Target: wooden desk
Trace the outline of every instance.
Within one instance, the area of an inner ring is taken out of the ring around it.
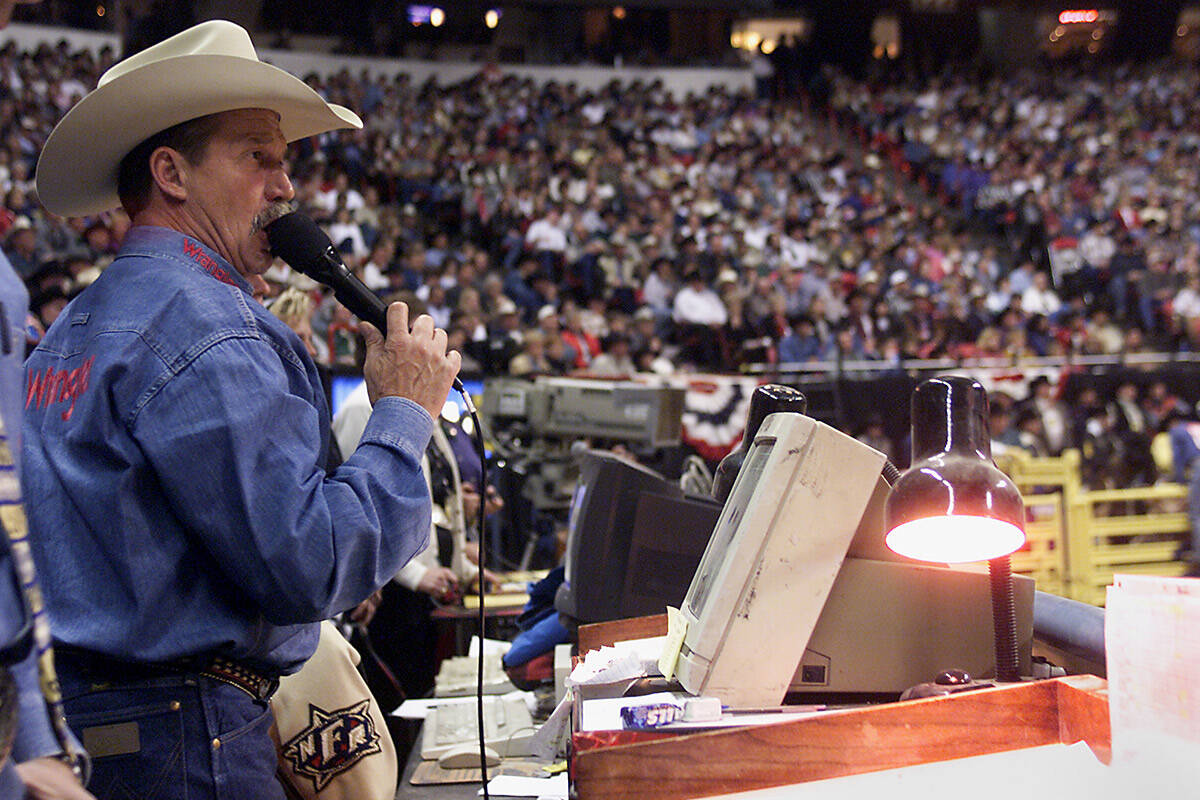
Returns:
[[[480,782],[413,785],[410,780],[422,762],[418,735],[418,742],[411,750],[402,771],[402,775],[396,796],[397,800],[465,800],[476,798],[480,789]],[[489,777],[494,778],[503,772],[508,774],[533,775],[539,772],[544,765],[531,759],[517,758],[503,760],[500,765],[489,770]],[[436,762],[426,761],[426,764],[436,765]]]
[[[459,605],[450,605],[436,608],[431,613],[431,617],[439,627],[442,637],[452,640],[452,647],[439,647],[439,656],[467,655],[471,636],[478,633],[477,621],[479,616],[478,608],[469,609]],[[485,621],[485,638],[510,640],[517,631],[516,620],[523,611],[523,606],[488,605],[489,598],[485,597],[484,617]],[[452,650],[452,652],[440,652],[444,650]]]
[[[577,732],[573,736],[572,780],[579,800],[677,800],[791,784],[1047,744],[1085,741],[1103,762],[1108,763],[1112,753],[1105,680],[1085,675],[1003,686],[942,697],[828,713],[767,726],[741,728],[675,736],[624,734],[617,743]],[[655,634],[658,618],[631,620],[625,635],[618,622],[580,628],[580,646]]]

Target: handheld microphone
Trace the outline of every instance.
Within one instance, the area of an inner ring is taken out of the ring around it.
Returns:
[[[343,262],[329,238],[311,218],[299,211],[293,211],[277,218],[265,226],[271,252],[283,260],[291,267],[333,290],[336,299],[360,319],[370,322],[386,336],[387,332],[387,305],[358,279]],[[456,376],[452,385],[461,394],[467,396],[465,388]]]

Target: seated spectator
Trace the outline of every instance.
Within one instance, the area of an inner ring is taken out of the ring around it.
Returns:
[[[604,338],[602,346],[602,352],[594,358],[588,370],[591,374],[607,376],[630,376],[637,372],[637,367],[631,356],[629,335],[622,333],[610,333]]]
[[[587,369],[601,349],[600,340],[583,326],[583,312],[570,300],[564,306],[562,317],[564,324],[561,333],[562,341],[575,353],[574,368],[579,369]]]
[[[1031,285],[1021,294],[1023,310],[1030,314],[1041,314],[1052,318],[1062,307],[1062,302],[1058,294],[1050,285],[1049,274],[1040,271],[1033,274]]]
[[[44,331],[56,320],[69,301],[66,293],[60,286],[52,285],[30,298],[30,312],[36,316]]]
[[[35,231],[29,218],[22,215],[17,216],[5,234],[4,251],[17,274],[23,279],[33,276],[42,260]]]
[[[1157,467],[1150,447],[1153,434],[1150,418],[1138,401],[1138,386],[1130,380],[1124,380],[1117,387],[1115,397],[1108,405],[1108,414],[1118,450],[1117,470],[1114,476],[1117,488],[1152,485],[1157,480]]]
[[[727,310],[716,292],[705,285],[699,270],[692,270],[685,277],[684,285],[676,294],[673,307],[673,318],[678,328],[681,347],[680,357],[687,362],[700,367],[712,368],[720,365],[721,353],[718,331],[728,320]]]
[[[855,432],[854,438],[878,451],[883,453],[895,464],[896,456],[894,444],[886,434],[882,417],[878,414],[871,414],[863,425]]]
[[[1050,448],[1045,439],[1042,423],[1042,419],[1037,410],[1029,406],[1018,408],[1014,425],[1017,433],[1018,445],[1033,457],[1045,457],[1050,455]]]
[[[485,371],[489,374],[507,374],[513,357],[521,350],[523,337],[521,329],[520,313],[515,303],[505,297],[499,302],[483,348],[483,360]]]
[[[552,339],[540,329],[534,329],[526,332],[523,337],[522,348],[509,362],[508,371],[512,376],[533,377],[540,375],[559,375],[565,372],[564,364],[555,362],[547,353],[547,342]],[[557,336],[552,338],[556,341],[560,341]]]

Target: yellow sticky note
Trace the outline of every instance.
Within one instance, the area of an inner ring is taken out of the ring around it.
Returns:
[[[676,665],[686,635],[688,622],[679,609],[672,607],[667,607],[668,632],[658,662],[659,668],[665,678],[669,680],[673,678]]]

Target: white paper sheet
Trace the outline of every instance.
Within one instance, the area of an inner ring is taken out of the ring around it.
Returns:
[[[498,776],[488,782],[489,793],[494,796],[541,798],[545,800],[566,800],[568,796],[568,779],[565,772],[548,778],[536,778],[517,776]],[[482,789],[477,793],[482,796]]]
[[[1200,689],[1200,579],[1117,575],[1108,591],[1105,630],[1110,713],[1114,766],[1172,762],[1171,770],[1191,776],[1193,790],[1200,777]]]

